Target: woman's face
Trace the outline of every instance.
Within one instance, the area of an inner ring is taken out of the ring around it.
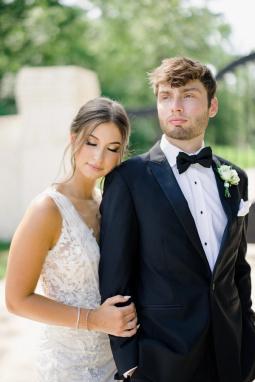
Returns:
[[[106,175],[115,167],[119,164],[121,160],[122,138],[119,128],[112,122],[99,124],[86,139],[79,150],[75,155],[76,165],[76,172],[78,172],[88,179],[95,180]]]

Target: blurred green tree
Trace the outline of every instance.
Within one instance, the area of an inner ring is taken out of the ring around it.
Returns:
[[[16,72],[21,67],[25,65],[44,65],[75,64],[84,66],[93,64],[93,60],[86,46],[86,34],[89,27],[87,20],[86,14],[76,7],[71,7],[63,6],[58,0],[0,0],[0,79],[6,72]]]

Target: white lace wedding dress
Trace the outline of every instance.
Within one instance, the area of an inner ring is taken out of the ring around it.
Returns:
[[[45,296],[68,305],[87,308],[96,308],[100,303],[100,298],[98,282],[99,247],[91,229],[86,226],[69,199],[57,191],[54,187],[50,187],[44,192],[52,198],[58,207],[62,216],[62,229],[60,237],[53,249],[49,251],[43,266],[40,283]],[[116,368],[112,356],[108,336],[102,333],[90,331],[83,329],[73,329],[66,327],[45,325],[40,341],[37,365],[38,378],[39,382],[113,382]]]

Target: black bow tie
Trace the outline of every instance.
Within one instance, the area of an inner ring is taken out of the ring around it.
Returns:
[[[198,163],[203,166],[208,168],[211,166],[212,162],[212,152],[211,147],[205,147],[196,155],[189,155],[183,152],[179,152],[179,153],[176,159],[177,167],[178,170],[180,174],[186,171],[191,164]]]

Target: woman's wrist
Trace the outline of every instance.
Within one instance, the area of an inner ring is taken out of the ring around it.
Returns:
[[[98,330],[97,319],[97,309],[87,309],[83,308],[81,309],[80,310],[79,327],[80,329],[93,330]],[[79,314],[79,310],[77,313],[77,318]],[[76,324],[76,329],[77,327],[77,322]],[[78,317],[77,320],[78,322]]]
[[[87,330],[98,331],[99,331],[99,329],[97,320],[98,314],[98,310],[96,309],[90,309],[87,318]]]

